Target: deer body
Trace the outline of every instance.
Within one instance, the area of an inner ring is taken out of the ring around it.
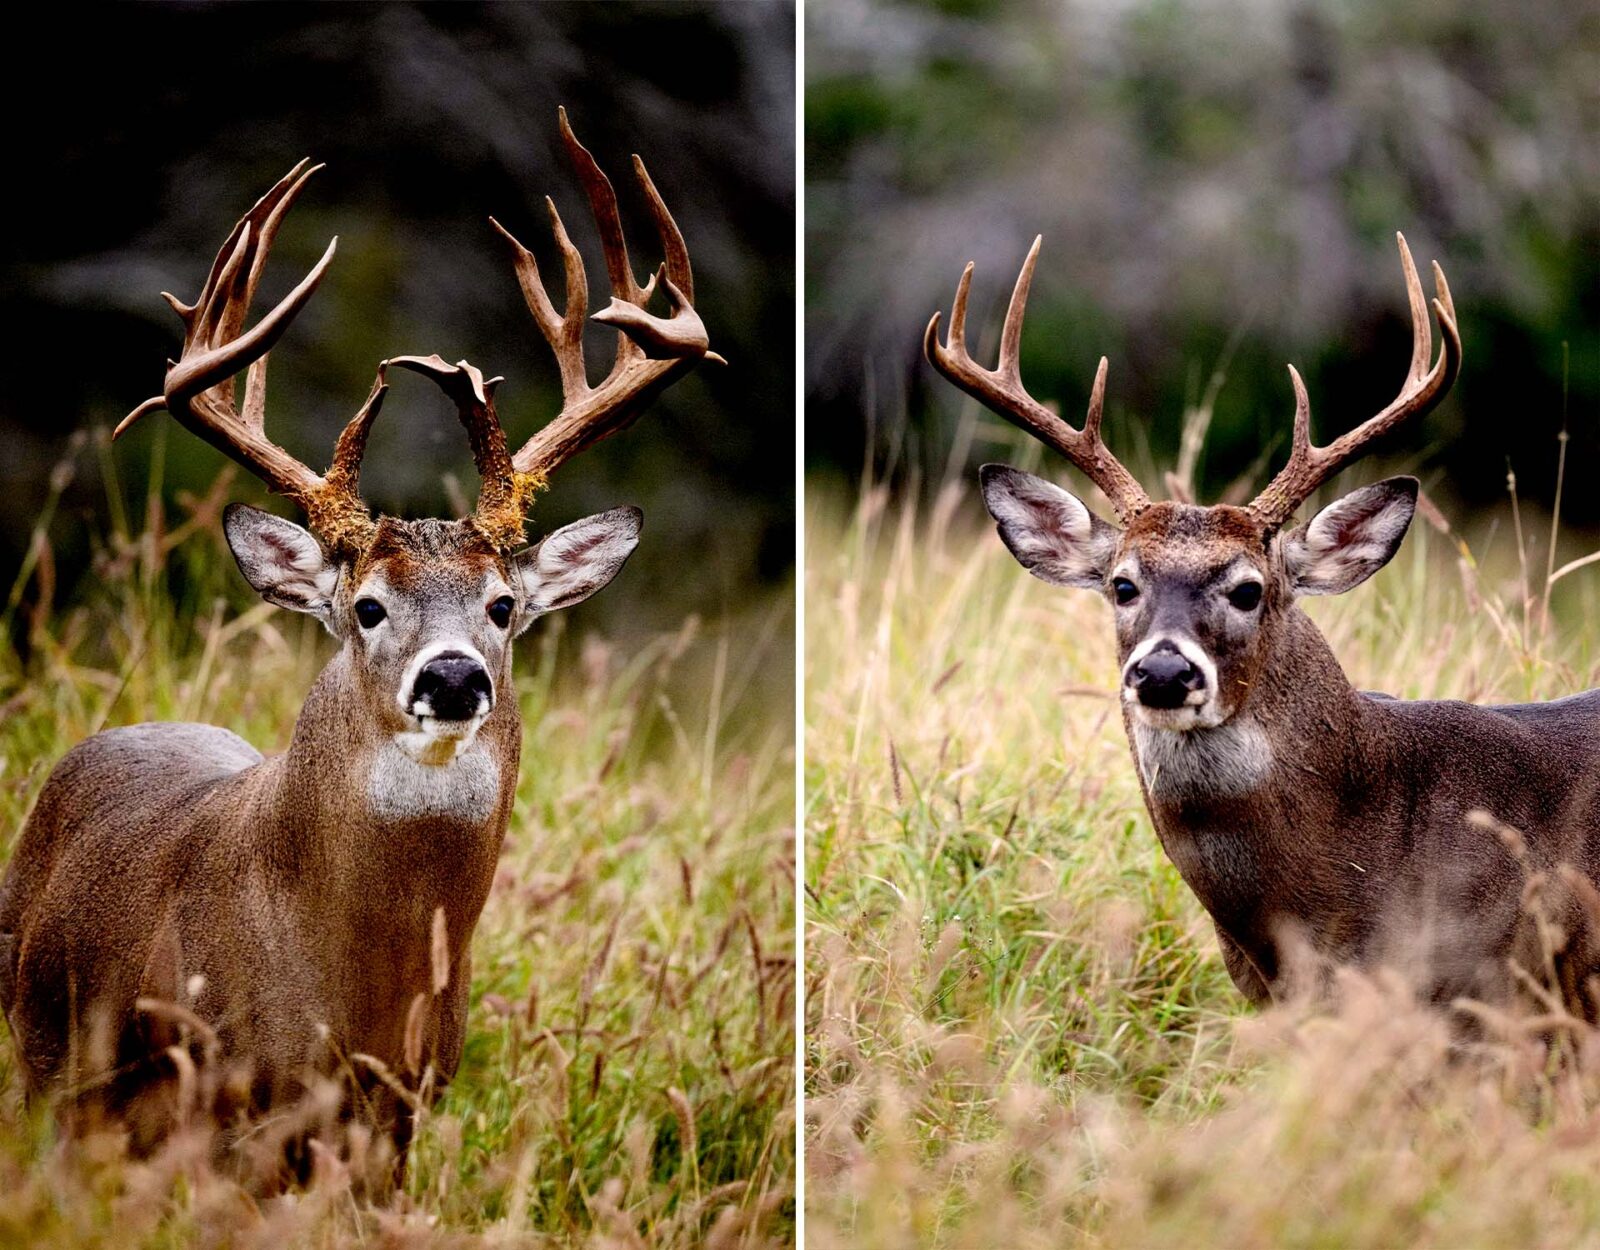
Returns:
[[[1350,685],[1314,623],[1295,608],[1286,617],[1284,635],[1241,712],[1227,725],[1180,734],[1147,728],[1125,707],[1125,723],[1145,802],[1164,850],[1215,923],[1230,975],[1242,993],[1257,1003],[1292,995],[1300,944],[1332,964],[1399,964],[1423,974],[1422,992],[1442,1002],[1462,994],[1501,999],[1509,989],[1503,955],[1515,946],[1525,871],[1500,840],[1468,819],[1479,810],[1522,832],[1531,858],[1546,867],[1565,862],[1600,881],[1600,690],[1545,704],[1486,707],[1451,701],[1404,701],[1359,692]],[[1470,918],[1471,924],[1448,924],[1452,910]]]
[[[276,229],[313,170],[298,165],[238,222],[193,306],[167,297],[186,325],[182,358],[169,366],[162,394],[137,407],[117,431],[162,408],[303,509],[311,528],[235,503],[223,516],[228,542],[246,579],[270,603],[315,616],[340,643],[300,710],[287,751],[270,759],[220,727],[143,724],[101,733],[68,753],[45,784],[0,885],[0,997],[30,1090],[127,1123],[136,1148],[148,1148],[197,1110],[234,1125],[248,1145],[263,1114],[289,1125],[254,1159],[275,1185],[287,1159],[303,1174],[308,1136],[337,1151],[333,1122],[357,1115],[392,1136],[400,1176],[414,1107],[456,1071],[465,1035],[470,939],[486,901],[511,816],[523,733],[512,683],[512,641],[542,615],[581,602],[615,577],[639,541],[639,510],[620,507],[565,526],[524,548],[525,509],[551,472],[587,446],[628,426],[659,391],[712,353],[693,301],[693,277],[682,237],[637,157],[633,160],[666,254],[661,270],[640,286],[627,254],[612,186],[560,114],[561,132],[598,223],[614,298],[595,318],[617,329],[617,355],[603,382],[589,384],[582,348],[588,296],[583,260],[549,206],[566,271],[566,306],[557,313],[530,253],[502,228],[530,314],[557,356],[564,409],[513,454],[494,410],[495,380],[468,364],[410,355],[382,362],[373,391],[339,438],[330,468],[320,476],[266,437],[264,422],[266,354],[319,284],[335,249],[252,329],[243,326]],[[462,520],[375,518],[358,495],[359,466],[393,366],[429,377],[455,405],[483,484],[474,514]],[[330,1076],[344,1083],[338,1100],[317,1104]],[[669,306],[666,317],[645,310],[658,290]],[[242,404],[235,404],[234,376],[248,369]]]
[[[1402,701],[1355,691],[1297,599],[1352,590],[1393,558],[1413,517],[1419,485],[1398,477],[1355,490],[1297,526],[1292,516],[1311,494],[1374,441],[1438,403],[1459,371],[1460,341],[1444,273],[1434,266],[1442,350],[1433,362],[1427,303],[1403,237],[1399,242],[1413,325],[1413,353],[1405,384],[1391,405],[1323,448],[1312,445],[1307,391],[1291,367],[1296,406],[1290,462],[1248,507],[1153,501],[1100,439],[1106,362],[1101,360],[1084,425],[1075,429],[1026,393],[1018,369],[1021,325],[1039,247],[1036,240],[1014,288],[996,369],[980,367],[968,354],[964,334],[971,265],[958,286],[947,342],[939,343],[937,314],[924,337],[928,359],[956,385],[1065,455],[1104,492],[1121,522],[1114,526],[1051,482],[1000,464],[981,470],[983,498],[1008,549],[1027,570],[1050,584],[1098,590],[1115,613],[1124,722],[1144,798],[1163,848],[1215,922],[1229,973],[1248,998],[1264,1002],[1320,986],[1330,965],[1399,966],[1425,999],[1501,998],[1515,987],[1512,963],[1535,970],[1549,957],[1576,1007],[1600,1016],[1588,982],[1600,955],[1600,690],[1542,704],[1484,708],[1454,701]],[[1546,928],[1524,906],[1530,889],[1540,897]]]
[[[379,1056],[403,1070],[403,1028],[417,994],[428,1000],[423,1045],[440,1077],[453,1076],[464,1036],[469,939],[484,904],[510,813],[521,736],[514,699],[501,704],[464,755],[440,769],[405,761],[415,773],[413,813],[397,810],[398,784],[382,775],[398,766],[368,734],[355,751],[338,734],[359,728],[360,718],[338,716],[337,658],[308,698],[288,752],[265,760],[231,733],[204,725],[143,725],[103,732],[68,753],[47,784],[16,853],[31,872],[14,879],[0,903],[0,927],[17,938],[16,967],[8,1007],[32,1088],[43,1090],[72,1075],[73,1012],[103,1012],[117,1066],[135,1064],[150,1048],[150,1027],[134,1007],[140,997],[180,1003],[214,1026],[226,1053],[249,1057],[258,1107],[284,1102],[353,1052]],[[443,908],[451,979],[441,994],[433,995],[431,943],[435,908]]]

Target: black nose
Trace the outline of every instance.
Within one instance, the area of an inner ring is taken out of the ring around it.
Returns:
[[[446,653],[433,658],[426,663],[416,677],[412,694],[412,703],[425,702],[432,715],[442,720],[468,720],[491,709],[493,701],[493,685],[489,675],[478,660],[462,654]]]
[[[1140,703],[1150,708],[1171,709],[1183,706],[1189,693],[1204,688],[1204,678],[1200,671],[1175,647],[1159,646],[1140,659],[1129,674],[1129,683],[1136,692]]]

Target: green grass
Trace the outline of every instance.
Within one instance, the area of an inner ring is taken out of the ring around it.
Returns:
[[[1144,810],[1118,712],[1111,616],[1098,596],[1052,589],[1022,573],[983,520],[974,483],[958,482],[920,509],[871,486],[853,501],[812,491],[806,517],[806,1111],[807,1245],[818,1247],[1442,1247],[1593,1244],[1600,1190],[1600,1034],[1564,1024],[1577,1044],[1561,1066],[1519,1020],[1492,1031],[1481,1061],[1448,1060],[1446,1026],[1385,977],[1345,979],[1340,1009],[1251,1011],[1228,981],[1209,921],[1160,850]],[[1397,559],[1367,587],[1308,606],[1356,684],[1408,697],[1457,696],[1485,702],[1551,697],[1600,684],[1599,588],[1590,568],[1557,580],[1549,622],[1541,628],[1544,553],[1530,559],[1531,593],[1509,540],[1512,523],[1474,528],[1474,546],[1497,553],[1487,574],[1457,534],[1419,518]]]
[[[763,1245],[788,1243],[793,1233],[794,757],[785,679],[793,615],[782,601],[627,646],[583,632],[581,612],[549,619],[519,643],[517,681],[526,728],[516,805],[500,872],[474,939],[474,980],[466,1055],[454,1082],[423,1121],[403,1194],[374,1206],[331,1174],[308,1193],[257,1204],[199,1159],[175,1150],[145,1163],[63,1147],[48,1116],[24,1107],[8,1040],[0,1057],[0,1246],[346,1245],[378,1237],[393,1245]],[[335,644],[312,622],[252,601],[220,539],[219,507],[237,492],[226,475],[207,499],[185,501],[185,516],[165,517],[153,491],[129,509],[113,485],[93,574],[69,602],[53,606],[48,514],[6,618],[17,644],[0,652],[0,837],[7,852],[50,766],[71,746],[102,727],[155,719],[195,719],[228,726],[268,752],[284,748],[303,695]]]

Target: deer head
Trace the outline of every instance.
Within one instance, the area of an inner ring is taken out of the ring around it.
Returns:
[[[1441,328],[1442,348],[1433,364],[1428,310],[1409,249],[1399,237],[1413,327],[1413,356],[1401,392],[1385,409],[1323,448],[1311,444],[1309,403],[1302,379],[1290,365],[1296,408],[1290,461],[1248,506],[1154,502],[1100,439],[1107,361],[1100,360],[1083,427],[1075,429],[1028,394],[1021,384],[1018,361],[1023,314],[1039,249],[1036,238],[1015,286],[1005,321],[997,369],[979,367],[967,352],[963,328],[973,265],[968,265],[958,285],[947,342],[939,343],[937,312],[925,332],[925,353],[941,374],[991,409],[1062,453],[1104,493],[1121,525],[1105,521],[1065,489],[1005,465],[987,465],[980,471],[984,500],[1008,549],[1029,572],[1051,584],[1100,590],[1114,608],[1121,673],[1121,696],[1135,724],[1174,731],[1221,726],[1241,710],[1274,651],[1284,618],[1297,596],[1340,593],[1364,582],[1394,555],[1413,516],[1418,486],[1414,478],[1393,478],[1355,491],[1291,528],[1294,513],[1321,484],[1366,452],[1371,443],[1436,405],[1456,378],[1462,350],[1444,273],[1434,264],[1437,295],[1431,305]]]
[[[581,342],[588,297],[585,267],[551,201],[546,201],[566,269],[566,306],[558,315],[541,281],[533,255],[491,218],[512,249],[514,269],[535,322],[555,353],[563,388],[563,410],[512,454],[493,405],[498,383],[464,361],[451,365],[437,357],[399,356],[380,364],[372,391],[338,438],[329,470],[320,476],[268,438],[264,428],[267,354],[317,288],[335,253],[337,239],[294,290],[247,332],[243,326],[277,229],[315,169],[301,161],[236,224],[193,305],[165,295],[186,327],[181,357],[168,366],[162,393],[142,403],[116,428],[118,436],[147,413],[165,408],[185,427],[240,463],[305,512],[309,528],[238,503],[225,516],[226,537],[247,580],[267,601],[316,616],[338,640],[365,718],[423,763],[444,764],[473,739],[509,678],[511,641],[539,616],[586,599],[613,579],[637,543],[643,516],[635,507],[613,509],[557,530],[532,547],[523,547],[526,508],[551,472],[585,448],[631,424],[660,390],[711,354],[704,325],[693,307],[693,277],[682,237],[637,155],[633,162],[662,240],[666,262],[643,286],[633,276],[611,182],[576,138],[562,109],[560,132],[587,193],[601,236],[613,295],[608,307],[593,317],[619,331],[615,363],[600,385],[589,384]],[[358,494],[359,471],[370,430],[383,404],[391,365],[431,378],[456,405],[482,482],[474,515],[460,520],[375,518]],[[646,310],[658,288],[669,308],[665,317]],[[247,369],[242,407],[235,404],[234,376]]]

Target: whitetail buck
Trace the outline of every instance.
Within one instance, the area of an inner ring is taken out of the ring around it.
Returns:
[[[941,375],[1068,458],[1105,495],[1121,524],[1114,527],[1058,486],[1004,465],[981,469],[982,494],[1004,542],[1023,568],[1050,584],[1099,590],[1112,606],[1121,668],[1121,708],[1136,771],[1161,844],[1214,921],[1228,971],[1247,998],[1267,1002],[1306,984],[1297,955],[1309,951],[1312,965],[1403,963],[1427,998],[1502,997],[1514,977],[1509,961],[1539,967],[1522,909],[1526,870],[1545,885],[1563,986],[1589,1014],[1596,1009],[1586,975],[1600,966],[1584,923],[1600,912],[1592,882],[1600,876],[1600,690],[1541,704],[1481,707],[1454,701],[1403,701],[1355,691],[1297,598],[1350,591],[1392,559],[1413,516],[1419,484],[1402,476],[1357,489],[1297,526],[1290,521],[1315,490],[1382,436],[1432,408],[1452,385],[1462,356],[1455,315],[1443,272],[1434,265],[1442,352],[1433,364],[1428,309],[1408,248],[1400,238],[1414,337],[1410,368],[1394,402],[1326,447],[1312,446],[1307,391],[1291,366],[1296,405],[1290,462],[1248,506],[1154,502],[1101,440],[1106,361],[1099,364],[1084,425],[1077,430],[1029,396],[1020,380],[1018,358],[1024,309],[1040,243],[1036,241],[1017,280],[1003,328],[998,369],[982,369],[967,352],[964,329],[972,266],[961,277],[944,345],[936,313],[925,332],[925,353]],[[1495,838],[1475,811],[1522,832],[1522,840]]]
[[[393,1134],[402,1166],[412,1115],[407,1106],[426,1068],[447,1080],[461,1058],[470,979],[469,948],[510,818],[523,732],[512,680],[512,640],[543,614],[582,601],[615,577],[639,539],[641,513],[621,507],[563,527],[524,550],[525,508],[552,471],[591,444],[630,425],[656,394],[710,354],[681,234],[637,157],[634,165],[663,243],[665,266],[642,287],[634,280],[611,184],[561,115],[561,132],[597,221],[614,298],[595,318],[619,330],[614,367],[598,386],[589,385],[581,343],[588,305],[584,265],[550,202],[552,230],[565,260],[566,308],[557,314],[531,254],[503,229],[527,306],[560,365],[563,410],[512,455],[494,409],[495,384],[470,364],[406,356],[386,361],[366,402],[340,435],[328,472],[319,476],[269,439],[264,430],[266,355],[319,284],[335,248],[253,329],[243,326],[276,230],[313,170],[299,164],[234,227],[193,306],[166,296],[186,325],[182,354],[166,373],[163,394],[140,405],[116,431],[161,408],[305,512],[311,530],[242,504],[227,509],[225,533],[245,578],[270,602],[317,617],[340,644],[306,699],[286,753],[267,758],[229,731],[201,724],[147,724],[109,730],[70,750],[47,781],[18,843],[0,894],[0,993],[30,1092],[65,1090],[69,1107],[108,1111],[130,1125],[136,1145],[150,1145],[165,1133],[202,1059],[221,1072],[248,1063],[251,1078],[232,1092],[238,1113],[284,1108],[320,1074],[354,1071],[361,1080],[340,1114],[366,1114]],[[385,395],[388,365],[429,376],[457,406],[482,482],[475,514],[463,520],[373,518],[356,490],[363,449]],[[235,407],[234,376],[248,367],[242,406]],[[670,308],[665,317],[645,311],[658,290]]]

